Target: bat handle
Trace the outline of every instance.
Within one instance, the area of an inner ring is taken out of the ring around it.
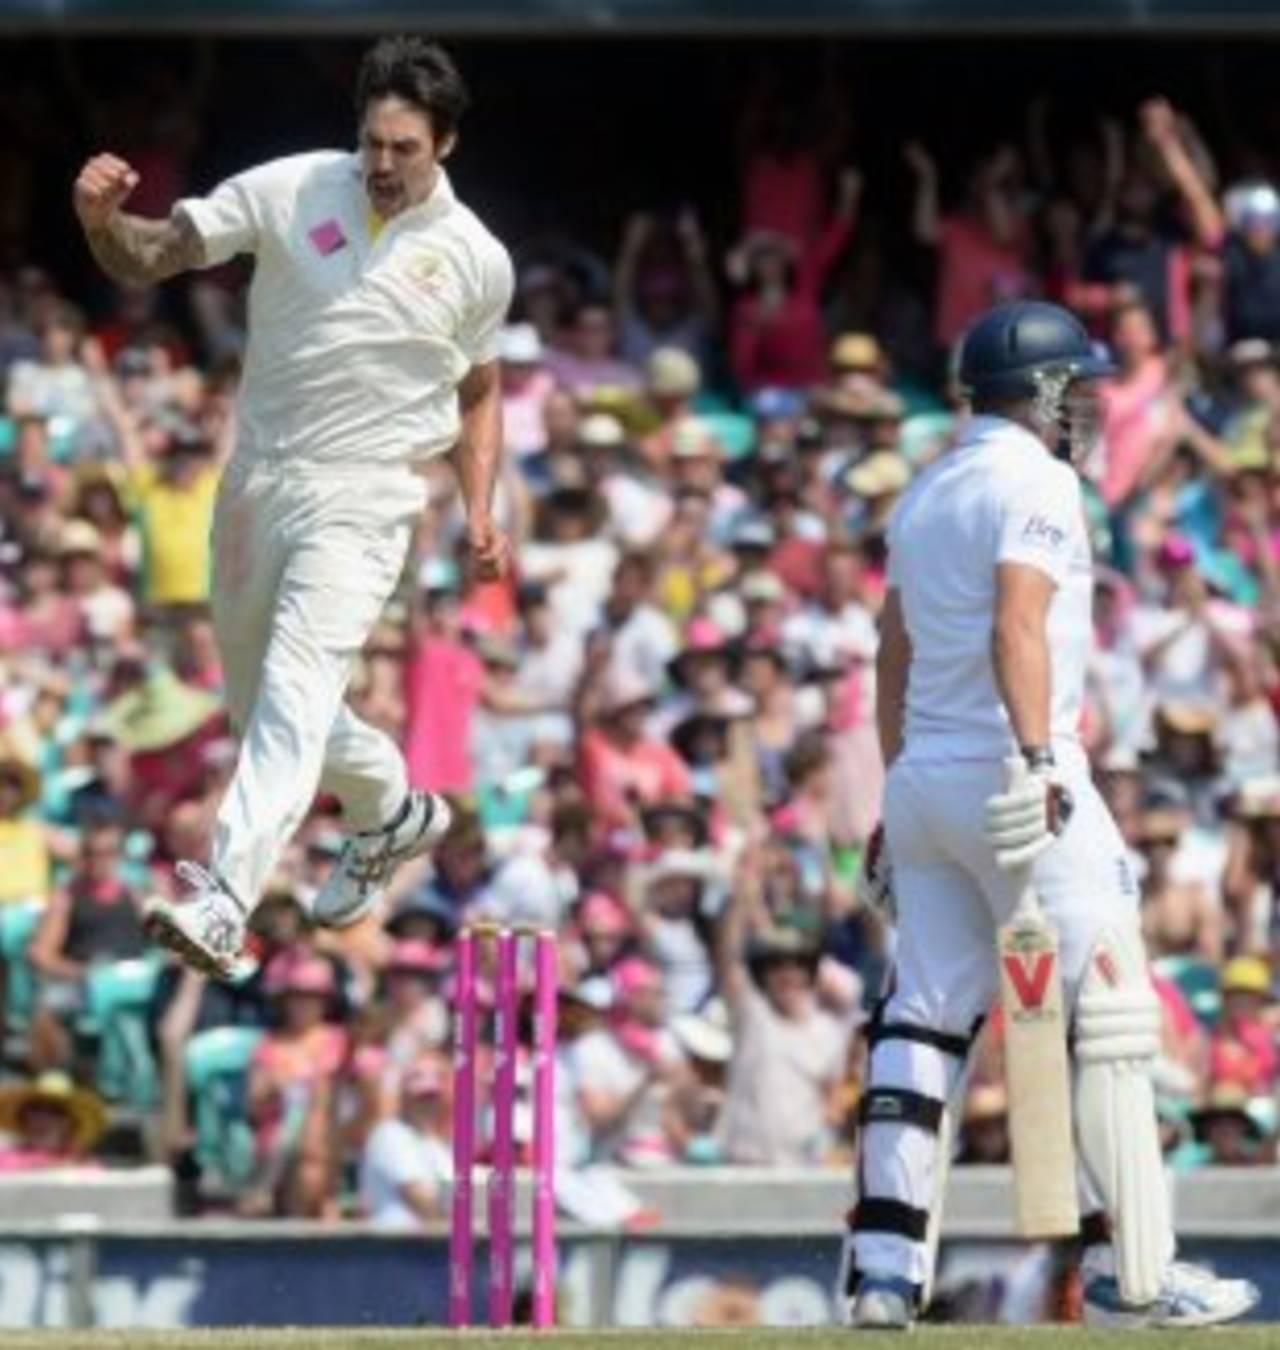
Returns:
[[[1029,775],[1029,769],[1025,759],[1021,753],[1015,753],[1008,756],[1004,759],[1007,787],[1011,791],[1021,788],[1025,783]]]
[[[1038,916],[1041,908],[1038,897],[1031,882],[1031,869],[1027,867],[1018,870],[1012,877],[1016,890],[1017,898],[1014,913],[1019,917],[1028,918]]]

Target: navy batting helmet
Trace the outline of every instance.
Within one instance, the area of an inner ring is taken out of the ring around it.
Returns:
[[[1099,377],[1113,372],[1112,364],[1097,354],[1086,330],[1070,312],[1054,304],[1035,301],[1018,301],[995,307],[977,320],[963,337],[958,381],[969,396],[983,398],[1030,398],[1042,392],[1046,377],[1054,377],[1061,387],[1076,379]]]

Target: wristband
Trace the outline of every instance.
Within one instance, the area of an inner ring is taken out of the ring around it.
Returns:
[[[1020,746],[1021,753],[1029,769],[1033,770],[1054,767],[1055,759],[1052,749],[1048,746]]]

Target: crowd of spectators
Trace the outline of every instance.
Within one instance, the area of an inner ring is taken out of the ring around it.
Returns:
[[[631,216],[611,265],[585,247],[520,247],[516,306],[501,341],[508,446],[499,511],[516,544],[515,576],[484,584],[468,573],[452,471],[440,462],[401,587],[357,664],[351,704],[402,742],[415,785],[452,794],[457,819],[437,853],[396,876],[385,914],[340,933],[313,930],[307,905],[342,847],[336,804],[318,799],[252,919],[259,974],[241,985],[213,985],[148,951],[137,917],[144,896],[177,887],[176,864],[204,856],[213,815],[236,759],[208,612],[208,535],[220,470],[232,450],[244,277],[232,269],[188,283],[185,323],[159,322],[155,295],[125,292],[91,319],[45,270],[20,266],[0,280],[0,925],[10,1158],[82,1162],[113,1114],[142,1111],[133,1152],[172,1162],[190,1206],[410,1224],[440,1213],[449,1182],[451,939],[472,918],[552,928],[560,935],[559,1146],[564,1206],[596,1221],[644,1221],[625,1184],[628,1170],[667,1165],[846,1166],[854,1144],[865,1024],[891,956],[891,934],[854,884],[882,790],[873,674],[889,512],[915,474],[950,445],[966,413],[949,377],[956,337],[987,304],[1044,294],[1075,307],[1120,365],[1103,390],[1104,438],[1084,473],[1097,558],[1096,632],[1083,736],[1131,853],[1167,1024],[1158,1088],[1170,1159],[1176,1166],[1273,1162],[1280,1009],[1273,997],[1280,872],[1280,194],[1264,179],[1224,183],[1194,126],[1157,98],[1087,142],[1054,152],[1035,114],[1026,143],[981,156],[955,209],[943,209],[931,151],[916,141],[901,150],[914,192],[901,226],[935,261],[931,358],[906,368],[886,333],[832,327],[826,281],[859,252],[863,174],[760,114],[752,123],[737,238],[711,242],[692,207]],[[959,1136],[962,1162],[1007,1156],[998,1018],[983,1033]],[[529,1143],[526,1065],[516,1135]]]

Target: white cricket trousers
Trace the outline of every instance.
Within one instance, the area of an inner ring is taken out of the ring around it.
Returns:
[[[898,912],[894,981],[871,1057],[870,1088],[888,1090],[889,1112],[863,1124],[859,1165],[859,1199],[854,1237],[857,1267],[924,1285],[929,1275],[924,1229],[940,1174],[936,1130],[940,1106],[954,1097],[975,1025],[990,1012],[999,992],[995,929],[1010,917],[1018,899],[1013,882],[999,869],[984,830],[987,798],[1007,787],[1002,761],[907,761],[895,762],[886,779],[884,818]],[[1065,1006],[1069,1011],[1097,940],[1106,930],[1137,921],[1138,894],[1121,836],[1093,783],[1082,752],[1058,750],[1060,768],[1074,798],[1074,812],[1062,835],[1034,864],[1032,878],[1039,900],[1058,931]],[[1083,1211],[1100,1208],[1100,1201],[1084,1180]]]
[[[213,526],[213,619],[222,661],[228,710],[242,738],[236,769],[216,818],[210,863],[251,910],[283,848],[303,820],[318,789],[338,796],[351,829],[375,829],[395,816],[409,788],[399,747],[384,733],[361,721],[343,701],[356,658],[402,573],[414,522],[425,505],[425,481],[407,469],[309,470],[290,464],[252,460],[231,463],[220,486]]]

